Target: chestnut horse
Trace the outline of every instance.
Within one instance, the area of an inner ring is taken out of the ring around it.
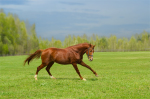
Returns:
[[[47,66],[46,69],[51,78],[55,79],[50,72],[50,69],[54,63],[55,62],[61,64],[72,64],[74,68],[78,74],[81,80],[86,80],[86,79],[82,77],[78,69],[77,64],[79,64],[91,70],[95,75],[96,76],[98,76],[96,72],[89,66],[83,62],[83,55],[86,53],[90,62],[91,61],[93,60],[93,56],[94,50],[95,45],[90,44],[86,43],[81,43],[83,44],[79,44],[72,46],[68,47],[64,49],[54,48],[49,48],[44,50],[40,50],[42,49],[36,51],[36,52],[32,54],[24,61],[24,66],[27,61],[29,66],[29,62],[33,59],[36,58],[40,58],[41,55],[42,64],[38,67],[37,66],[37,70],[35,76],[34,75],[35,80],[37,80],[37,76],[39,71],[46,66]]]

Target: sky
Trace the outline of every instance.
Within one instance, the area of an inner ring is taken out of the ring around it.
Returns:
[[[96,34],[102,37],[103,36],[110,37],[111,35],[115,35],[119,38],[124,37],[129,37],[137,33],[142,33],[145,29],[145,31],[150,32],[150,0],[0,0],[0,9],[2,8],[3,9],[5,13],[9,13],[17,14],[19,18],[20,19],[26,21],[27,19],[30,24],[34,24],[35,22],[36,27],[36,31],[37,35],[49,40],[53,37],[56,39],[64,40],[66,36],[70,35],[81,36],[84,34],[91,36],[92,34]]]

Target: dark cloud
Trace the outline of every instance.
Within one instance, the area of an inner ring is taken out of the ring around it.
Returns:
[[[96,2],[90,1],[92,0],[87,0],[86,2],[81,0],[72,1],[66,0],[28,0],[0,0],[0,5],[4,10],[4,11],[8,13],[9,12],[17,14],[21,20],[28,20],[31,24],[35,23],[36,25],[36,31],[39,37],[40,36],[49,39],[51,39],[51,37],[62,40],[68,35],[83,35],[84,33],[90,36],[94,33],[99,35],[100,36],[106,36],[115,35],[118,37],[129,37],[135,33],[140,33],[144,30],[145,30],[150,33],[150,16],[149,11],[150,13],[149,4],[150,4],[149,0],[138,1],[136,0],[121,0],[123,1],[115,0],[95,0]]]
[[[72,5],[84,5],[84,3],[71,2],[60,2],[61,4]]]
[[[28,0],[0,0],[0,4],[5,5],[15,4],[16,5],[22,5],[28,2]]]

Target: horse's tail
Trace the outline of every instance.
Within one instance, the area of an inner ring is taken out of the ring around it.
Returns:
[[[37,50],[36,52],[30,55],[29,56],[24,62],[24,66],[25,64],[28,60],[28,64],[29,66],[29,62],[35,58],[38,58],[36,59],[40,58],[41,54],[43,51],[44,50]]]

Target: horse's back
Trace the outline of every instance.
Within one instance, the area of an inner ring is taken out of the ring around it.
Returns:
[[[57,51],[54,53],[52,53],[52,57],[54,58],[54,62],[61,64],[69,64],[70,62],[70,58],[69,60],[70,55],[70,51],[69,50],[65,48],[66,49],[62,49],[56,48],[55,50]]]
[[[64,53],[66,51],[63,49],[57,48],[51,47],[53,48],[48,48],[43,51],[41,57],[44,56],[54,56],[52,55],[56,56],[59,52]]]
[[[70,62],[69,61],[69,57],[68,59],[69,55],[69,51],[67,49],[53,48],[47,48],[49,49],[45,49],[42,53],[41,57],[42,61],[43,62],[47,64],[52,61],[62,64],[69,64]]]

